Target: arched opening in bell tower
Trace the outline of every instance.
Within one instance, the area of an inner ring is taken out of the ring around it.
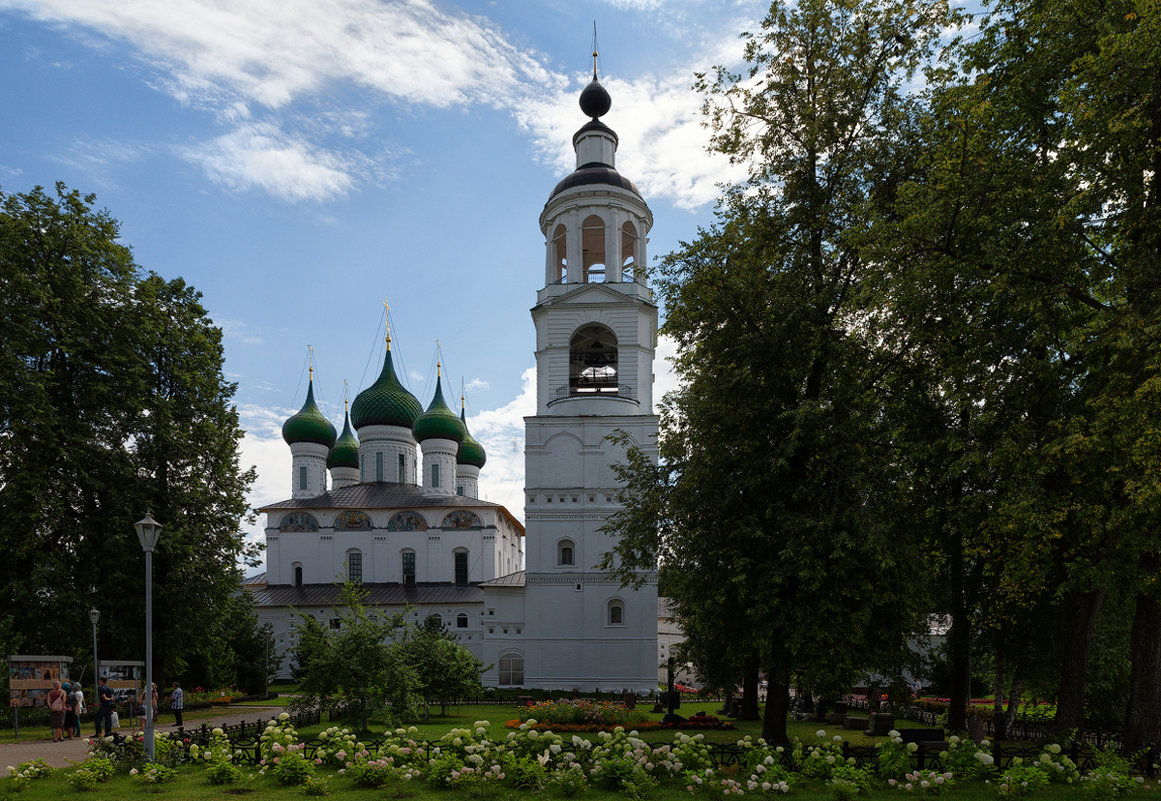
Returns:
[[[570,342],[570,368],[569,387],[570,395],[581,395],[598,394],[615,395],[619,392],[616,335],[603,325],[591,324],[580,328],[573,336]]]
[[[598,215],[591,215],[582,222],[582,281],[586,283],[603,283],[606,279],[606,256],[605,223]]]
[[[568,281],[567,256],[567,229],[563,224],[559,224],[555,229],[552,239],[552,261],[554,275],[553,280],[560,282]]]
[[[632,222],[626,221],[621,228],[622,281],[633,283],[636,279],[636,249],[638,236],[636,228]]]

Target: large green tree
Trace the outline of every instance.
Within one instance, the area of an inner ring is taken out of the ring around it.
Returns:
[[[660,469],[632,459],[624,472],[626,510],[609,523],[622,538],[609,567],[641,568],[656,557],[678,612],[693,634],[725,630],[740,653],[757,652],[770,683],[763,736],[783,742],[791,677],[821,690],[842,688],[859,669],[901,664],[922,581],[908,546],[917,530],[890,513],[901,487],[883,408],[882,380],[890,361],[864,326],[868,269],[852,227],[879,183],[894,181],[894,137],[909,113],[901,87],[929,53],[947,17],[944,3],[806,0],[793,6],[776,1],[758,33],[746,36],[747,74],[719,71],[701,81],[716,149],[751,167],[751,178],[723,198],[718,223],[663,261],[656,284],[668,310],[663,330],[677,340],[680,353],[675,365],[684,385],[663,406]]]
[[[144,558],[132,525],[150,509],[164,527],[154,561],[155,663],[162,681],[185,676],[186,667],[210,646],[216,616],[237,589],[237,562],[251,554],[239,525],[247,512],[245,495],[254,471],[240,469],[237,447],[242,434],[232,401],[235,387],[223,379],[221,331],[208,319],[197,292],[182,281],[143,272],[120,239],[119,223],[90,197],[57,185],[55,197],[39,188],[25,194],[0,194],[0,387],[0,528],[5,558],[2,563],[7,652],[69,653],[86,662],[90,650],[86,609],[100,609],[100,653],[106,658],[142,658],[144,635]]]

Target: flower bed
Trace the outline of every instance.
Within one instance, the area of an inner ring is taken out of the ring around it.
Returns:
[[[589,723],[558,723],[551,721],[539,721],[535,719],[521,720],[515,719],[504,722],[507,729],[525,729],[543,732],[550,731],[562,733],[588,733],[606,731],[612,731],[620,725]],[[701,716],[697,718],[677,723],[665,723],[658,721],[649,721],[633,724],[632,728],[638,731],[669,730],[731,730],[735,728],[733,723],[728,721],[723,722],[712,716]]]

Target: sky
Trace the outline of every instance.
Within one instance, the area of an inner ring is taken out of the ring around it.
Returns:
[[[757,28],[765,3],[706,0],[499,0],[491,3],[370,0],[0,0],[0,190],[19,193],[60,181],[96,198],[122,225],[122,237],[143,269],[184,279],[202,292],[207,313],[224,332],[225,373],[237,386],[236,400],[243,428],[242,463],[259,469],[249,500],[255,507],[290,497],[290,454],[279,427],[304,402],[311,351],[315,370],[315,393],[322,409],[341,429],[345,384],[352,398],[376,378],[383,360],[384,299],[389,300],[393,353],[406,385],[426,408],[434,393],[437,353],[441,352],[447,397],[466,396],[469,429],[488,451],[479,494],[522,518],[524,416],[534,413],[534,331],[529,312],[544,281],[544,241],[537,218],[554,185],[576,166],[570,137],[585,121],[576,100],[592,74],[593,25],[597,25],[600,76],[614,103],[604,121],[619,133],[618,169],[638,185],[655,215],[647,251],[652,262],[711,223],[719,182],[741,177],[722,157],[708,154],[693,74],[741,59],[740,31]],[[673,345],[662,340],[658,349],[656,398],[673,384],[665,359]],[[250,538],[261,539],[263,520],[246,525]]]

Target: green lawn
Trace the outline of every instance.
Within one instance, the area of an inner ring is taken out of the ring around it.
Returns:
[[[517,719],[519,707],[511,705],[449,706],[447,716],[439,715],[440,707],[430,707],[430,721],[409,724],[419,729],[421,739],[437,739],[450,729],[469,727],[476,721],[485,720],[490,723],[489,734],[490,739],[503,739],[509,730],[504,727],[505,721]],[[848,730],[829,724],[792,721],[788,726],[790,737],[799,737],[804,743],[814,743],[818,729],[824,729],[829,736],[840,734],[853,745],[873,745],[882,739],[868,737],[860,731]],[[734,721],[735,730],[708,730],[695,732],[705,734],[705,741],[712,743],[733,743],[747,735],[756,739],[761,736],[762,721]],[[701,704],[684,704],[680,712],[685,717],[699,710],[713,715],[720,705],[716,702]],[[651,742],[669,742],[673,736],[672,730],[649,730],[641,732],[642,739]],[[325,722],[319,726],[302,729],[300,733],[305,739],[330,726],[343,724]],[[650,719],[660,721],[665,715],[648,711],[651,707],[643,709]],[[921,724],[900,720],[897,727],[921,727]],[[370,728],[376,734],[383,732],[384,726],[372,721]],[[579,735],[588,739],[595,739],[596,733]]]

